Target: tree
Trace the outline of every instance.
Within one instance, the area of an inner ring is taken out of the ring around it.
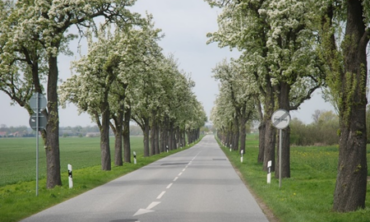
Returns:
[[[101,144],[102,170],[110,170],[109,125],[113,129],[116,138],[115,143],[115,164],[118,166],[122,165],[122,136],[124,144],[124,162],[130,162],[130,155],[131,157],[129,134],[129,124],[131,117],[131,98],[137,89],[135,88],[148,56],[153,53],[151,48],[147,47],[149,41],[154,41],[157,37],[159,30],[153,30],[148,27],[142,28],[129,27],[123,33],[120,29],[116,28],[113,34],[108,30],[101,28],[97,36],[97,41],[93,43],[92,33],[89,34],[89,51],[87,56],[82,57],[80,61],[74,62],[74,67],[79,76],[75,76],[67,81],[61,87],[62,100],[64,104],[68,100],[74,103],[83,111],[87,111],[95,120],[101,131]],[[146,25],[151,24],[148,18]],[[114,122],[110,122],[111,117]]]
[[[317,36],[317,27],[314,23],[316,19],[316,12],[320,4],[315,1],[304,1],[300,0],[286,1],[277,0],[270,3],[265,12],[260,11],[261,14],[266,13],[266,19],[270,26],[270,29],[267,35],[268,58],[270,66],[271,81],[274,88],[278,103],[278,108],[288,110],[296,110],[305,100],[310,99],[311,94],[322,85],[325,78],[325,73],[322,68],[322,62],[315,48]],[[290,177],[290,128],[288,127],[283,131],[282,152],[282,177]],[[278,170],[274,173],[278,177]]]
[[[58,82],[58,55],[63,52],[64,48],[75,35],[67,34],[67,29],[76,25],[81,34],[84,27],[96,27],[93,18],[101,16],[105,18],[107,22],[116,22],[121,24],[136,16],[129,12],[126,8],[135,2],[131,0],[119,1],[102,1],[98,0],[88,1],[53,1],[38,0],[30,2],[24,1],[16,1],[11,10],[9,18],[15,20],[9,23],[5,22],[3,23],[13,26],[8,34],[8,46],[30,46],[26,43],[32,42],[44,51],[47,70],[45,78],[47,82],[46,92],[48,103],[46,112],[47,122],[45,134],[45,147],[47,163],[47,188],[52,188],[57,185],[61,185],[60,170],[59,143],[59,130],[58,97],[57,88]],[[15,47],[7,47],[10,51],[1,55],[13,55]],[[41,76],[33,79],[32,85],[37,86],[37,81]],[[5,75],[13,75],[15,72],[9,72]]]
[[[297,109],[304,100],[309,99],[314,90],[321,86],[324,72],[320,71],[321,61],[314,48],[316,27],[312,25],[316,17],[314,13],[318,4],[314,1],[302,1],[296,0],[287,2],[275,0],[255,1],[244,0],[246,1],[207,1],[214,5],[223,6],[223,12],[219,17],[219,23],[220,29],[216,32],[208,35],[212,41],[218,41],[220,46],[228,46],[242,50],[246,73],[255,77],[260,96],[262,97],[264,113],[260,129],[265,131],[264,138],[264,169],[267,169],[267,161],[272,160],[274,166],[274,146],[275,131],[272,127],[271,118],[277,100],[277,107],[288,111]],[[289,142],[289,128],[287,128],[283,142],[283,157],[284,161],[282,175],[284,177],[290,177]]]
[[[320,19],[321,23],[321,29],[320,36],[322,40],[321,50],[323,59],[326,61],[328,75],[327,82],[331,92],[337,95],[339,112],[340,126],[339,155],[337,179],[334,194],[333,210],[341,212],[353,211],[365,207],[367,179],[366,140],[366,107],[367,101],[366,97],[367,65],[367,61],[366,48],[369,42],[370,31],[369,27],[370,23],[370,5],[369,1],[351,1],[328,1],[322,6],[323,14]],[[344,36],[341,35],[342,26],[345,26]]]
[[[109,100],[110,91],[113,84],[117,79],[117,73],[113,69],[115,61],[110,52],[113,45],[111,40],[112,38],[111,33],[103,28],[100,28],[98,35],[98,40],[93,43],[92,33],[90,33],[88,38],[89,44],[89,51],[87,56],[83,56],[79,61],[73,63],[74,71],[80,75],[74,75],[69,79],[60,87],[61,103],[64,104],[67,100],[76,104],[81,111],[86,111],[90,114],[97,124],[100,130],[100,140],[102,170],[111,170],[111,161],[109,139],[109,126],[111,110]]]
[[[150,125],[150,116],[152,109],[158,105],[157,102],[160,95],[157,93],[161,90],[160,81],[161,77],[161,73],[164,69],[164,57],[162,54],[162,50],[155,41],[159,39],[158,33],[151,33],[153,28],[153,24],[151,24],[149,19],[148,26],[145,28],[149,30],[143,33],[147,35],[145,43],[147,50],[146,57],[142,67],[139,72],[140,77],[138,81],[136,82],[134,92],[130,96],[131,100],[132,114],[131,118],[140,126],[143,132],[144,154],[144,158],[150,155],[149,139]]]
[[[366,124],[367,140],[368,145],[370,142],[370,110],[367,106],[366,113]]]
[[[232,126],[232,132],[233,136],[232,147],[235,151],[239,149],[239,140],[240,142],[240,149],[245,153],[246,125],[247,121],[252,120],[254,113],[255,107],[254,98],[255,92],[253,87],[250,87],[253,83],[251,79],[248,79],[248,76],[242,76],[243,68],[237,62],[233,61],[229,63],[225,61],[217,65],[214,70],[213,68],[214,78],[220,80],[221,84],[220,90],[222,94],[219,96],[224,96],[234,110]]]

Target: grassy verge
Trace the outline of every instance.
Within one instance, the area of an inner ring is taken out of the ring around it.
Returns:
[[[32,142],[21,139],[7,140],[9,141],[0,140],[0,173],[1,177],[0,186],[0,221],[5,222],[18,221],[26,217],[87,191],[153,162],[164,157],[183,150],[179,149],[149,157],[143,157],[143,152],[142,137],[131,138],[131,148],[137,152],[137,164],[127,163],[120,167],[112,167],[112,171],[101,171],[100,160],[99,140],[95,138],[61,138],[61,164],[63,168],[61,173],[63,185],[50,190],[45,188],[46,181],[45,176],[45,172],[41,174],[39,182],[39,196],[35,197],[35,167],[30,166],[35,164],[35,149],[31,150]],[[69,190],[68,186],[67,163],[71,163],[73,167],[73,176],[74,188]],[[40,173],[44,167],[40,159]],[[40,150],[40,157],[43,155]],[[185,149],[190,147],[188,145]]]
[[[282,180],[282,189],[279,189],[279,180],[275,179],[273,172],[271,184],[266,184],[266,172],[262,171],[262,165],[257,163],[258,149],[258,138],[255,136],[249,136],[247,142],[246,154],[244,156],[244,162],[240,163],[240,155],[236,152],[230,152],[227,148],[223,147],[224,151],[232,163],[240,172],[243,178],[256,195],[270,208],[278,220],[283,222],[288,221],[293,221],[297,222],[302,221],[316,222],[326,221],[345,222],[349,221],[364,222],[370,221],[370,186],[368,182],[367,192],[366,208],[355,212],[345,213],[332,212],[333,196],[336,178],[338,155],[338,148],[334,146],[326,147],[291,147],[291,178]],[[368,162],[368,167],[370,164],[370,149],[368,148],[367,156]]]

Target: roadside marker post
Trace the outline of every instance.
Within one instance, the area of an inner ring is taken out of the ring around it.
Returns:
[[[244,150],[241,150],[241,163],[243,163],[243,160]]]
[[[168,153],[169,152],[168,145],[166,145],[166,152]]]
[[[271,182],[271,171],[272,161],[270,161],[272,160],[268,161],[268,170],[267,179],[267,183],[270,184]]]
[[[290,121],[290,115],[288,111],[282,109],[276,110],[272,116],[272,123],[275,128],[279,129],[279,188],[281,188],[281,181],[282,159],[282,129],[284,129],[289,125]]]
[[[68,167],[68,171],[69,183],[69,188],[73,188],[73,181],[72,170],[72,166],[73,165],[69,164],[66,166]]]
[[[137,164],[136,153],[137,152],[133,151],[134,163],[135,164]]]

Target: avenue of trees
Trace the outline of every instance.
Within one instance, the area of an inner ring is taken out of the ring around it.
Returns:
[[[100,128],[101,142],[102,170],[110,170],[109,135],[109,126],[116,134],[115,157],[115,165],[122,165],[122,144],[124,144],[124,161],[130,162],[129,121],[134,120],[146,130],[145,155],[160,153],[168,145],[170,149],[195,141],[199,136],[199,129],[204,125],[206,118],[203,108],[191,91],[194,84],[187,74],[178,70],[176,60],[171,56],[167,57],[163,56],[157,42],[160,38],[159,31],[152,26],[150,15],[143,19],[139,14],[130,12],[129,8],[136,0],[75,0],[57,1],[45,0],[25,1],[5,0],[0,2],[0,90],[7,94],[13,101],[26,109],[31,116],[33,112],[27,102],[34,92],[45,94],[47,98],[47,108],[41,112],[47,119],[46,129],[41,131],[45,146],[47,171],[46,188],[52,188],[61,184],[59,144],[59,103],[71,102],[76,104],[81,112],[88,112]],[[59,88],[58,56],[62,54],[72,55],[68,48],[70,41],[77,38],[87,38],[89,46],[88,55],[73,63],[74,75]],[[149,152],[148,133],[150,129],[151,136],[151,152]],[[73,28],[77,33],[69,32]],[[187,142],[184,138],[187,133]]]
[[[214,77],[220,81],[220,91],[211,116],[221,140],[233,149],[238,150],[238,137],[242,132],[246,116],[248,121],[259,118],[260,153],[257,161],[263,163],[263,169],[267,170],[267,162],[272,159],[273,163],[272,171],[278,163],[275,159],[276,131],[272,125],[271,116],[276,109],[296,110],[318,88],[325,87],[328,97],[337,107],[339,114],[337,131],[339,147],[338,176],[334,193],[333,210],[341,212],[353,211],[365,207],[367,176],[366,143],[367,139],[366,124],[366,86],[368,75],[366,48],[370,38],[370,1],[302,0],[259,0],[205,0],[213,7],[218,7],[222,9],[217,21],[219,25],[218,31],[208,34],[209,42],[217,42],[220,47],[228,47],[240,50],[241,57],[218,64],[214,70]],[[283,129],[282,178],[290,177],[290,141],[291,128]],[[299,125],[293,120],[294,128]],[[245,149],[243,144],[239,149]],[[275,177],[279,176],[275,170]]]

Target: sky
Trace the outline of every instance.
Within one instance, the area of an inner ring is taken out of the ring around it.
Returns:
[[[153,15],[156,28],[160,28],[165,36],[159,43],[163,50],[164,55],[173,54],[178,60],[180,69],[190,74],[196,85],[193,90],[198,99],[202,104],[209,118],[218,91],[218,84],[212,76],[212,69],[225,58],[237,58],[240,53],[235,50],[232,51],[228,48],[219,48],[217,43],[206,44],[207,40],[206,33],[217,31],[217,14],[221,13],[221,9],[215,8],[211,8],[207,3],[202,0],[137,0],[136,5],[129,10],[145,15],[146,11]],[[13,126],[29,126],[29,116],[28,112],[17,104],[10,105],[12,102],[6,94],[0,91],[0,125]],[[298,111],[291,111],[292,118],[296,117],[307,124],[312,122],[312,115],[315,110],[333,110],[333,107],[322,99],[320,92],[314,92],[311,100],[304,102]],[[72,104],[68,104],[65,109],[59,108],[60,126],[90,126],[95,124],[86,113],[79,114],[76,107]],[[70,68],[70,62],[76,59],[77,53],[77,41],[70,43],[70,49],[75,55],[70,57],[62,56],[58,57],[59,77],[62,82],[71,76]],[[83,39],[81,44],[84,44]]]

